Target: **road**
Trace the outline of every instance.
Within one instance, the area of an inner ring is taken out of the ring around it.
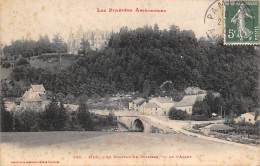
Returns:
[[[227,144],[185,135],[181,133],[175,134],[162,134],[144,133],[122,132],[36,132],[25,133],[22,132],[18,133],[1,133],[1,166],[17,165],[21,166],[23,164],[17,162],[58,161],[58,163],[51,165],[68,166],[103,165],[189,165],[253,165],[259,165],[259,146],[254,149]],[[41,165],[36,163],[30,165]]]
[[[222,120],[202,121],[196,121],[184,120],[186,121],[180,120],[171,120],[166,116],[157,116],[147,115],[143,115],[137,112],[124,110],[126,111],[114,111],[114,115],[117,116],[137,116],[141,117],[151,124],[161,129],[166,132],[171,132],[184,134],[188,136],[196,137],[198,138],[221,143],[229,144],[237,146],[246,147],[253,149],[255,149],[256,148],[250,145],[246,145],[221,139],[216,138],[202,135],[185,130],[185,128],[189,128],[195,124],[210,123],[221,123],[225,122]],[[110,111],[96,110],[92,112],[101,115],[108,115]]]

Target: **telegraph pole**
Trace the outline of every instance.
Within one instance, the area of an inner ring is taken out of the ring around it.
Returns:
[[[12,112],[12,130],[15,131],[15,118],[14,114],[16,113]]]

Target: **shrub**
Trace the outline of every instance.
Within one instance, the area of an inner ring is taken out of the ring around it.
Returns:
[[[15,131],[21,131],[26,132],[35,131],[39,131],[39,113],[32,110],[26,110],[20,113],[16,113],[15,116]]]
[[[4,62],[2,65],[3,68],[8,68],[12,65],[8,62]]]
[[[12,131],[12,124],[13,118],[10,112],[6,111],[4,106],[4,102],[1,97],[0,106],[0,113],[1,127],[1,131],[4,132]]]
[[[65,130],[66,123],[69,118],[69,117],[65,111],[65,110],[62,103],[58,104],[54,99],[49,105],[45,111],[41,113],[40,118],[41,118],[41,122],[40,125],[42,130],[53,131]]]
[[[193,104],[192,112],[192,116],[195,117],[195,116],[200,117],[198,116],[203,117],[207,117],[211,116],[209,114],[209,110],[210,108],[208,104],[206,103],[208,102],[202,101],[196,101],[194,105]]]
[[[85,103],[81,103],[77,114],[77,120],[83,129],[84,128],[86,130],[92,130],[93,128],[93,123],[91,118],[90,113],[88,110],[88,108],[86,104]]]
[[[172,119],[179,120],[183,120],[187,118],[188,116],[186,112],[181,110],[177,110],[177,109],[173,107],[173,108],[170,109],[169,114],[169,118]]]
[[[16,63],[17,66],[22,65],[28,65],[30,63],[26,60],[28,59],[22,58],[20,58]]]

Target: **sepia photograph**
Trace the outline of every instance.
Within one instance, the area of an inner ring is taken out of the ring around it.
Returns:
[[[260,40],[259,29],[260,15],[259,0],[102,0],[0,0],[0,142],[0,166],[7,166],[211,166],[260,166],[260,161]]]

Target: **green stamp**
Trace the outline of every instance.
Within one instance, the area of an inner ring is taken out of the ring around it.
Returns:
[[[230,0],[225,0],[224,3],[224,44],[229,45],[255,45],[260,43],[259,36],[259,19],[258,10],[259,8],[258,3],[259,5],[258,0],[243,1],[239,0],[234,1]]]

